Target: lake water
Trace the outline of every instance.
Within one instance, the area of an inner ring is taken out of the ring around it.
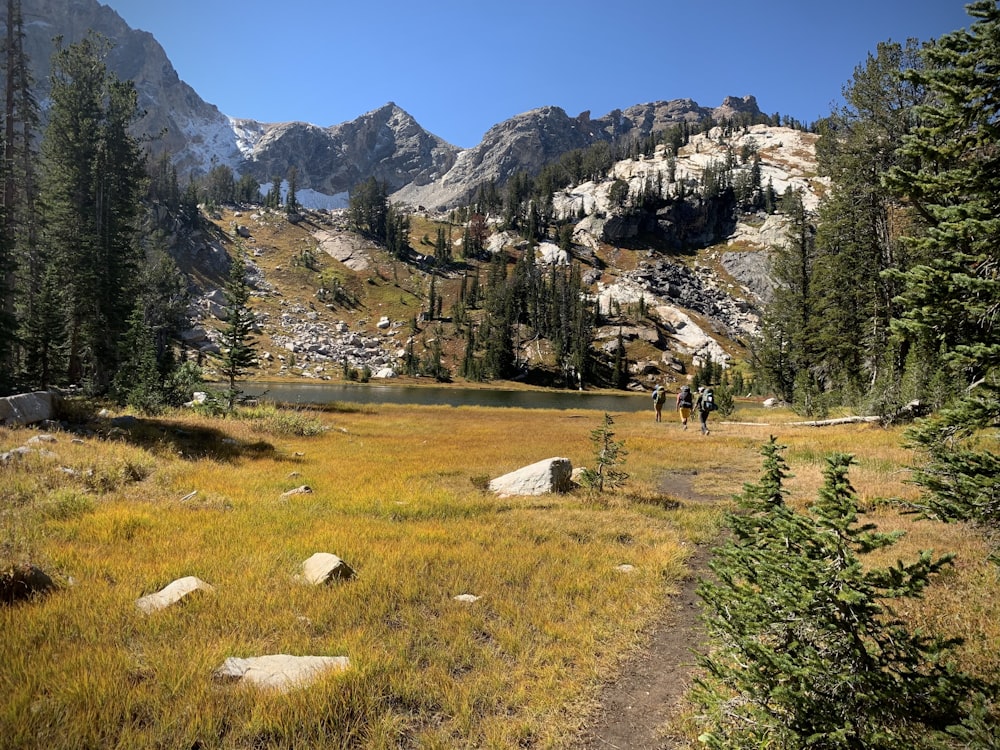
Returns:
[[[242,383],[241,390],[247,395],[285,403],[306,405],[339,402],[366,404],[380,403],[427,405],[466,406],[591,410],[613,413],[633,412],[651,408],[649,396],[642,394],[616,394],[550,390],[545,391],[473,389],[427,385],[419,386],[323,382],[319,383]]]

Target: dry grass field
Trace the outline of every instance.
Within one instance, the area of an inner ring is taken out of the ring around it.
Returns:
[[[907,613],[917,625],[968,638],[961,656],[970,671],[989,675],[1000,669],[1000,607],[996,569],[985,562],[986,547],[973,530],[900,516],[893,498],[913,498],[899,432],[867,425],[809,428],[788,426],[789,415],[767,412],[771,425],[718,423],[708,438],[669,421],[654,424],[651,412],[615,415],[615,439],[625,443],[626,487],[600,496],[582,488],[564,495],[500,498],[482,490],[484,481],[547,457],[565,456],[578,468],[594,462],[590,432],[601,425],[600,412],[339,404],[322,411],[282,411],[264,407],[223,420],[178,413],[116,425],[107,418],[90,417],[87,432],[50,432],[56,442],[0,468],[0,569],[30,561],[52,575],[59,587],[47,595],[0,608],[0,748],[571,748],[603,683],[641,642],[690,570],[687,563],[697,545],[712,544],[731,495],[759,474],[759,446],[773,433],[788,447],[793,502],[806,504],[820,481],[824,454],[845,450],[859,457],[852,479],[872,519],[908,534],[890,553],[906,558],[919,547],[960,553],[947,579]],[[214,681],[213,672],[227,658],[277,654],[349,656],[351,668],[290,692],[276,692]],[[316,552],[333,552],[357,570],[357,578],[315,588],[295,581],[301,562]],[[134,600],[191,574],[215,586],[161,612],[142,614]],[[670,496],[663,479],[683,472],[710,502]],[[25,444],[39,429],[0,429],[0,453]],[[761,421],[760,410],[734,415],[733,421]],[[466,592],[482,598],[471,604],[453,599]],[[306,484],[312,492],[283,495]]]

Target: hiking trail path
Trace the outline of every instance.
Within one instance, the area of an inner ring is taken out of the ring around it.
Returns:
[[[647,642],[628,658],[616,678],[602,687],[598,698],[599,704],[589,717],[574,747],[584,750],[678,750],[689,747],[686,740],[663,730],[682,707],[682,700],[691,683],[696,663],[695,652],[704,641],[704,630],[700,617],[700,600],[696,593],[699,578],[705,576],[713,542],[698,546],[689,561],[689,573],[677,594],[665,601],[662,612],[647,635]],[[714,502],[718,497],[701,494],[694,489],[694,472],[679,471],[666,473],[659,484],[663,492],[684,502]]]

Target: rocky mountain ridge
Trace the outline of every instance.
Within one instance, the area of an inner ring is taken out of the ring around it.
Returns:
[[[727,98],[718,108],[704,108],[688,98],[640,104],[593,119],[588,111],[573,118],[556,106],[522,113],[492,127],[477,147],[462,150],[425,131],[411,116],[391,102],[350,122],[326,128],[305,123],[265,123],[227,118],[179,79],[162,48],[150,34],[131,30],[117,14],[93,0],[22,0],[28,36],[25,47],[36,67],[36,80],[45,81],[52,37],[61,34],[69,44],[94,29],[115,42],[107,63],[120,77],[134,79],[145,115],[136,126],[146,132],[165,132],[151,146],[172,152],[180,173],[197,174],[222,163],[265,184],[295,166],[300,201],[308,207],[344,207],[349,189],[372,176],[387,183],[395,200],[424,215],[465,202],[483,182],[500,185],[518,170],[532,173],[569,150],[625,139],[640,139],[679,124],[761,115],[753,96]],[[740,340],[757,332],[759,306],[771,294],[767,249],[783,241],[785,227],[780,215],[745,215],[697,195],[707,171],[747,151],[759,155],[760,179],[779,193],[790,187],[801,191],[807,209],[814,209],[826,186],[816,175],[815,136],[786,128],[757,125],[698,133],[673,157],[663,150],[618,162],[607,178],[559,190],[552,200],[557,217],[574,220],[572,256],[586,267],[587,290],[605,311],[640,303],[656,313],[656,329],[610,326],[599,333],[599,345],[610,346],[622,331],[647,349],[640,373],[683,372],[685,366],[707,359],[725,361],[738,352]],[[261,260],[255,280],[262,296],[285,303],[259,319],[275,350],[269,354],[277,372],[315,377],[339,363],[390,371],[412,339],[403,334],[429,278],[420,263],[409,269],[412,300],[402,307],[372,303],[362,318],[333,317],[326,289],[305,297],[289,291],[288,266],[297,262],[295,254],[270,268]],[[347,230],[337,210],[322,210],[296,228],[298,247],[319,254],[333,271],[366,293],[396,276],[397,268]],[[218,290],[207,288],[193,309],[189,343],[207,354],[213,352],[212,330],[219,311]],[[283,217],[253,211],[243,230],[254,259],[274,256],[273,246],[255,240],[290,230]],[[666,203],[655,213],[619,210],[611,191],[624,182],[633,197],[660,183]],[[186,268],[208,268],[219,279],[226,253],[223,240],[192,245]],[[571,257],[553,243],[543,242],[536,250],[540,263],[567,263]],[[489,243],[491,251],[528,249],[521,239],[495,232]]]
[[[347,192],[371,176],[386,183],[396,202],[431,207],[452,206],[463,201],[483,183],[494,181],[500,186],[516,171],[534,172],[566,151],[604,141],[647,136],[682,121],[695,123],[707,117],[724,118],[739,113],[760,114],[753,96],[729,97],[718,107],[706,109],[688,98],[639,104],[593,119],[588,111],[573,118],[557,107],[545,107],[519,114],[493,126],[475,148],[462,150],[423,129],[410,115],[391,102],[354,120],[327,127],[301,122],[269,123],[227,117],[180,79],[163,48],[150,33],[131,29],[116,12],[94,0],[22,0],[26,51],[33,69],[38,102],[47,102],[49,69],[54,37],[61,37],[65,45],[80,41],[93,29],[112,43],[107,66],[121,78],[135,81],[143,117],[134,125],[137,133],[151,136],[150,151],[170,153],[182,180],[205,173],[215,165],[228,165],[239,175],[250,174],[263,184],[286,177],[293,166],[305,206],[326,208],[346,205]],[[2,6],[0,20],[6,27],[6,6]]]
[[[690,198],[672,201],[696,213],[707,204],[695,191],[706,170],[743,150],[755,152],[761,177],[777,191],[799,189],[807,206],[814,207],[828,184],[816,175],[815,135],[787,128],[758,125],[727,133],[721,127],[695,135],[673,156],[660,147],[651,155],[618,161],[607,179],[570,186],[554,195],[555,209],[573,220],[572,245],[568,252],[551,240],[536,246],[494,224],[486,246],[489,254],[534,252],[539,265],[580,263],[586,291],[599,307],[605,324],[596,331],[596,346],[611,356],[621,335],[632,363],[632,388],[643,389],[653,382],[684,383],[690,368],[711,360],[724,364],[745,354],[744,343],[759,331],[761,305],[770,297],[769,249],[784,242],[788,224],[780,214],[736,213],[731,226],[687,225],[687,246],[678,253],[663,250],[676,230],[671,212],[662,211],[644,220],[611,204],[611,186],[624,181],[636,195],[647,184],[662,181],[667,194],[689,191]],[[425,354],[423,347],[439,335],[452,343],[445,365],[455,372],[461,342],[445,321],[427,322],[419,333],[411,322],[422,313],[432,271],[446,311],[456,295],[465,264],[449,268],[436,267],[420,250],[419,235],[435,225],[421,222],[410,240],[418,254],[403,264],[350,231],[344,211],[311,211],[291,225],[283,213],[258,209],[221,216],[218,226],[242,239],[251,256],[252,277],[259,296],[269,305],[257,317],[268,346],[262,364],[263,375],[335,379],[342,364],[381,377],[397,377],[407,353]],[[197,324],[188,335],[189,343],[210,354],[217,346],[216,320],[221,310],[219,290],[208,290],[191,312]],[[340,300],[328,289],[315,288],[315,279],[303,287],[301,269],[291,274],[304,247],[317,258],[319,279],[335,277],[345,294]],[[519,359],[533,366],[545,360],[537,343],[520,352]],[[643,324],[634,323],[617,312],[641,307],[653,312]],[[413,214],[417,222],[449,221],[444,215]],[[461,244],[456,231],[453,255],[460,258]],[[207,248],[197,254],[201,266],[210,254]],[[734,173],[751,168],[751,163],[733,166]],[[225,257],[220,245],[212,257]],[[643,242],[656,239],[657,249]]]

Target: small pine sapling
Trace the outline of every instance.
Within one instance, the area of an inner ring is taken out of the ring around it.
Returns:
[[[602,425],[591,432],[591,440],[595,450],[595,467],[582,470],[582,484],[601,493],[608,489],[616,489],[624,485],[629,475],[622,470],[628,452],[624,447],[624,441],[615,441],[613,428],[614,420],[610,414],[605,412]]]
[[[958,642],[911,632],[890,606],[893,600],[918,596],[952,558],[923,552],[915,562],[880,569],[866,564],[863,554],[895,544],[900,534],[878,532],[873,525],[858,523],[856,495],[846,475],[853,459],[840,453],[827,458],[825,481],[809,513],[799,513],[785,504],[783,482],[790,475],[774,437],[763,447],[764,471],[760,483],[746,485],[735,510],[726,520],[733,534],[709,564],[716,578],[702,582],[698,591],[706,606],[706,622],[715,648],[700,660],[706,672],[694,691],[707,729],[699,738],[708,748],[821,748],[825,750],[894,750],[901,747],[930,748],[943,738],[946,727],[962,719],[962,704],[975,688],[974,680],[956,672],[943,656]]]

